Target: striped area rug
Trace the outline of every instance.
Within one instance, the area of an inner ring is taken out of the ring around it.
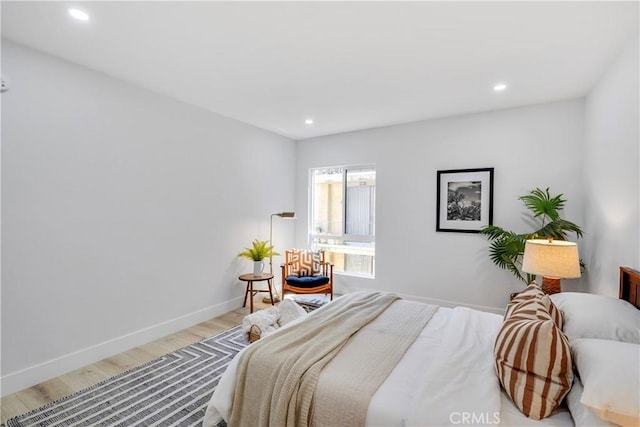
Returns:
[[[248,342],[247,337],[241,331],[241,325],[168,354],[148,363],[23,415],[9,419],[6,427],[49,426],[200,426],[210,397],[229,362]]]

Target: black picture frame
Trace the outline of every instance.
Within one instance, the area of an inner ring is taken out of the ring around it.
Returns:
[[[436,231],[446,232],[479,233],[482,228],[493,223],[493,192],[494,168],[477,168],[473,169],[437,170],[437,196]]]

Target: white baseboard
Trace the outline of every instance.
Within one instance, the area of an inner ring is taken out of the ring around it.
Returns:
[[[179,331],[236,309],[241,306],[242,296],[228,301],[196,311],[126,335],[77,351],[19,371],[10,373],[0,378],[0,396],[8,395],[98,361]]]

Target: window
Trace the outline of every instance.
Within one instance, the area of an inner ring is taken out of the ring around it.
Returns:
[[[328,256],[328,260],[334,264],[334,271],[364,276],[373,277],[375,272],[375,205],[376,171],[374,166],[366,166],[318,168],[311,170],[309,239],[311,248],[325,250]]]

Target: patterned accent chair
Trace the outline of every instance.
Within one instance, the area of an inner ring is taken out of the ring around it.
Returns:
[[[283,297],[286,292],[301,294],[329,293],[331,301],[333,298],[333,264],[325,260],[325,251],[297,250],[287,250],[285,254],[285,263],[281,265],[282,275],[282,291]]]

